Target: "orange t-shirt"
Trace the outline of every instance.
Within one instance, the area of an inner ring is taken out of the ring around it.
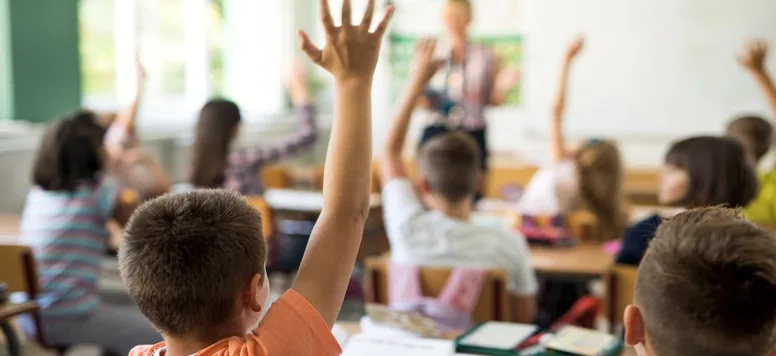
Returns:
[[[293,290],[289,290],[272,305],[257,329],[244,338],[232,337],[220,341],[196,353],[196,356],[282,356],[288,355],[315,356],[341,355],[342,351],[338,343],[332,334],[330,329],[318,313],[303,296]],[[166,346],[163,341],[152,346],[148,345],[137,346],[130,352],[129,356],[165,356]]]

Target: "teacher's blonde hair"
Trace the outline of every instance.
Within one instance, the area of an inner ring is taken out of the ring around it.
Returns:
[[[447,0],[447,2],[446,2],[448,6],[452,5],[456,5],[461,6],[465,9],[470,19],[473,15],[473,8],[472,4],[470,0]]]

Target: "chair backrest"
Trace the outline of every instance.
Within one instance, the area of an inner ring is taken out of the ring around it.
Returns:
[[[507,281],[506,274],[500,270],[488,270],[487,277],[479,300],[473,312],[473,321],[477,322],[490,321],[514,321],[514,316],[510,296],[506,289]],[[388,305],[388,265],[390,261],[388,257],[371,257],[366,259],[365,266],[365,292],[366,302]],[[450,268],[425,267],[420,270],[421,287],[423,294],[429,296],[439,295],[443,289],[451,272]]]
[[[273,237],[275,232],[273,215],[271,210],[269,206],[264,199],[260,196],[253,196],[246,198],[248,199],[248,203],[259,211],[262,217],[262,224],[263,232],[265,239],[269,239]]]
[[[622,324],[624,312],[627,306],[633,303],[634,298],[638,267],[627,265],[617,265],[611,268],[606,278],[607,288],[607,313],[612,331],[617,326]]]
[[[27,293],[31,298],[35,298],[38,293],[38,282],[33,252],[29,246],[9,244],[0,244],[0,281],[4,282],[8,284],[8,292],[12,293],[21,292]]]
[[[275,189],[289,189],[294,187],[294,182],[288,168],[284,165],[278,164],[276,165],[270,165],[262,168],[261,172],[259,173],[266,189],[272,188]]]

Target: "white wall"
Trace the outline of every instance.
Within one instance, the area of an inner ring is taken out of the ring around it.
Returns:
[[[566,125],[568,137],[581,139],[596,135],[620,139],[625,159],[631,165],[659,165],[668,143],[683,136],[700,133],[720,133],[728,119],[742,113],[758,113],[771,117],[755,82],[736,64],[734,56],[740,51],[744,40],[751,36],[765,37],[776,47],[776,1],[770,0],[630,0],[523,0],[514,22],[505,24],[504,9],[491,5],[501,0],[474,0],[477,20],[474,25],[474,33],[509,31],[521,32],[526,38],[523,67],[523,102],[520,107],[496,109],[490,113],[490,144],[493,150],[512,153],[532,162],[541,162],[546,156],[546,134],[550,104],[556,85],[561,56],[568,41],[580,32],[586,33],[587,49],[575,65],[571,80]],[[408,11],[400,10],[394,24],[394,31],[433,34],[439,17],[434,11],[441,0],[424,0]],[[375,114],[375,150],[379,149],[393,109],[393,103],[384,103]],[[387,85],[374,88],[378,97],[387,98],[389,89]],[[776,54],[769,59],[769,68],[776,72]],[[422,125],[415,119],[412,135],[416,135]],[[378,72],[378,78],[388,79],[385,73]],[[484,23],[482,18],[495,19]]]

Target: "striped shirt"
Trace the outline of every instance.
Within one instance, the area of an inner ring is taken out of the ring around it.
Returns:
[[[494,68],[497,64],[497,58],[486,45],[478,44],[469,44],[466,49],[466,56],[463,63],[449,63],[448,68],[444,68],[431,80],[431,86],[437,88],[447,88],[447,95],[459,104],[463,110],[464,116],[459,123],[463,129],[482,129],[486,126],[485,115],[485,109],[490,103],[492,90],[494,85],[492,76]]]
[[[314,109],[310,104],[300,108],[300,122],[297,131],[277,145],[247,148],[234,151],[229,155],[229,163],[225,173],[226,180],[225,187],[239,192],[244,195],[261,195],[264,191],[264,187],[260,177],[260,171],[262,167],[293,155],[302,150],[311,147],[317,141],[318,135]]]
[[[60,191],[46,191],[36,186],[28,193],[22,217],[21,234],[23,244],[32,246],[36,261],[41,290],[38,299],[44,317],[71,317],[91,314],[99,309],[100,301],[98,282],[102,258],[110,235],[105,225],[112,215],[121,191],[116,180],[105,178],[97,185],[84,184],[74,192]]]

